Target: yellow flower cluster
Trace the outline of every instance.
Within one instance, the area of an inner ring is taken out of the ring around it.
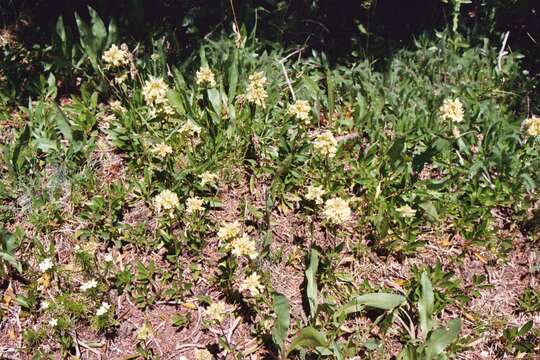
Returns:
[[[220,228],[218,231],[218,237],[222,240],[230,240],[236,237],[240,234],[241,228],[239,221],[235,221],[231,223],[226,223],[222,226]]]
[[[336,139],[330,131],[326,131],[316,136],[313,144],[315,149],[322,155],[327,157],[332,158],[336,155],[337,149],[338,144]]]
[[[200,134],[201,130],[201,128],[191,120],[187,120],[184,124],[179,130],[179,133],[188,137],[189,138],[191,138]]]
[[[298,119],[303,121],[307,123],[309,122],[309,113],[311,109],[310,105],[309,105],[308,101],[304,100],[297,100],[294,104],[289,107],[288,111],[289,115],[294,116]]]
[[[323,214],[326,219],[330,222],[337,225],[342,224],[350,220],[351,216],[351,210],[349,206],[349,201],[341,198],[337,197],[326,200],[324,208]]]
[[[216,85],[215,76],[211,69],[208,67],[201,67],[196,73],[196,84],[200,86],[213,87],[217,86]]]
[[[453,100],[449,99],[445,99],[442,106],[440,108],[441,115],[443,119],[447,119],[458,123],[463,121],[464,115],[464,111],[463,106],[460,100],[458,99]]]
[[[159,114],[169,115],[169,116],[174,114],[174,112],[168,101],[167,97],[167,93],[169,89],[166,83],[162,79],[151,77],[144,85],[142,90],[144,98],[146,103],[149,107],[151,116],[154,117]]]
[[[540,136],[540,117],[531,117],[533,118],[526,119],[523,124],[526,130],[526,134],[529,136]]]
[[[410,218],[415,216],[416,212],[416,210],[412,208],[408,205],[405,205],[398,208],[396,208],[396,210],[400,215],[401,217]]]
[[[204,211],[204,200],[198,197],[191,197],[186,200],[186,213],[190,214]]]
[[[127,46],[123,45],[121,49],[117,45],[113,44],[109,49],[104,52],[102,56],[102,60],[106,63],[106,66],[112,68],[124,66],[129,64],[130,60],[130,55],[127,50]]]
[[[325,193],[322,186],[319,186],[311,185],[307,187],[307,191],[304,197],[308,200],[313,201],[317,204],[319,205],[323,203],[322,197]]]
[[[207,171],[200,175],[201,180],[200,183],[201,186],[205,186],[207,184],[214,184],[216,183],[218,179],[218,175]]]
[[[113,112],[122,114],[126,112],[127,112],[127,110],[126,108],[122,106],[121,102],[118,100],[112,100],[114,101],[110,101],[109,104],[110,107]]]
[[[265,102],[267,97],[267,93],[264,87],[267,80],[263,72],[257,72],[249,76],[249,84],[248,84],[246,97],[248,101],[264,108],[266,106]]]
[[[160,213],[162,210],[167,211],[172,215],[175,209],[179,204],[179,200],[177,194],[169,190],[164,190],[154,198],[154,205],[157,212]]]
[[[162,159],[166,157],[167,155],[172,153],[172,147],[164,143],[160,143],[160,144],[153,145],[155,146],[151,149],[151,152]]]
[[[210,320],[215,321],[218,323],[222,323],[225,319],[227,311],[227,307],[224,301],[217,301],[209,305],[205,312],[206,314],[210,319]]]
[[[245,256],[249,257],[251,259],[255,259],[258,255],[256,247],[255,241],[250,239],[248,235],[245,234],[240,237],[237,237],[231,242],[232,254],[238,257]]]
[[[260,276],[255,272],[249,276],[242,281],[239,287],[239,288],[241,292],[245,291],[249,291],[251,296],[255,297],[259,295],[264,291],[264,287],[261,283],[260,280]]]

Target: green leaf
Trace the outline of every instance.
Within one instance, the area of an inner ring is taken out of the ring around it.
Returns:
[[[174,90],[169,90],[167,93],[167,97],[171,105],[175,108],[178,113],[178,114],[183,115],[186,113],[185,110],[183,103],[181,94],[178,91]]]
[[[108,27],[108,31],[107,40],[104,49],[107,49],[117,42],[118,38],[118,27],[114,18],[112,18],[109,23]]]
[[[533,321],[531,320],[530,320],[522,326],[519,330],[517,334],[518,338],[519,336],[523,336],[525,335],[532,329],[533,325]]]
[[[447,327],[443,327],[433,331],[430,336],[425,345],[425,359],[434,359],[444,351],[451,343],[455,341],[459,333],[461,326],[461,319],[454,319],[449,322]]]
[[[282,353],[284,350],[284,345],[287,335],[290,323],[290,313],[289,315],[290,308],[289,303],[287,297],[279,293],[273,293],[273,309],[277,316],[277,318],[274,324],[272,331],[272,337],[274,342],[279,348]]]
[[[229,104],[232,104],[236,95],[236,91],[238,83],[238,49],[234,49],[232,57],[232,61],[229,67],[228,82],[228,98]]]
[[[81,46],[85,52],[85,55],[89,58],[92,63],[92,66],[97,67],[97,55],[94,49],[93,43],[92,39],[93,39],[91,31],[89,27],[80,17],[76,12],[75,17],[78,30],[79,30]]]
[[[56,113],[54,117],[54,121],[56,124],[57,129],[61,132],[65,139],[71,142],[74,140],[72,128],[64,114],[58,105],[55,104],[56,108]]]
[[[320,332],[312,327],[308,327],[301,329],[298,335],[294,338],[289,347],[285,357],[287,357],[293,351],[299,349],[313,349],[319,346],[323,347],[327,347],[328,343],[325,334]]]
[[[406,300],[403,296],[395,294],[383,293],[370,293],[354,297],[351,301],[350,301],[335,312],[334,319],[336,319],[357,312],[362,311],[365,307],[369,307],[384,310],[391,310],[402,304]]]
[[[334,82],[332,74],[329,69],[326,72],[327,87],[328,105],[329,114],[328,115],[328,119],[332,119],[333,118],[335,102],[335,89]]]
[[[435,207],[431,201],[430,201],[419,204],[419,205],[424,211],[426,216],[429,221],[434,222],[438,221],[439,217],[437,209]]]
[[[418,307],[420,322],[420,327],[424,336],[427,337],[427,335],[433,326],[433,319],[432,319],[434,303],[434,297],[432,285],[430,280],[426,272],[423,272],[421,276],[421,282],[420,280],[421,290],[421,296],[418,302]]]
[[[88,10],[91,18],[92,27],[93,43],[93,48],[96,54],[102,51],[105,45],[105,42],[107,38],[107,31],[104,23],[96,11],[92,7],[88,6]]]
[[[22,156],[21,149],[27,145],[29,141],[30,137],[30,129],[28,125],[26,125],[23,131],[19,136],[15,144],[11,157],[11,161],[13,168],[15,174],[18,174],[20,167],[22,164]]]
[[[317,283],[316,276],[318,269],[319,258],[319,254],[316,249],[312,248],[311,251],[309,264],[305,272],[306,280],[307,284],[306,289],[307,296],[310,309],[310,314],[312,318],[314,318],[317,310],[318,305],[317,292]]]

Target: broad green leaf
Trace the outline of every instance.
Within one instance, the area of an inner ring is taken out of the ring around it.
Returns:
[[[174,90],[169,90],[167,93],[167,97],[171,105],[175,108],[178,113],[178,114],[183,115],[185,114],[185,109],[183,103],[183,101],[181,95],[178,91]]]
[[[104,50],[108,49],[109,48],[118,41],[118,27],[114,18],[112,18],[109,22],[108,26],[108,30],[107,39]]]
[[[437,210],[431,201],[430,201],[419,204],[419,205],[424,211],[426,216],[429,221],[434,222],[438,221],[439,219],[438,211]]]
[[[107,31],[104,23],[100,17],[97,13],[92,7],[88,6],[88,10],[91,18],[92,27],[93,43],[94,50],[96,54],[102,51],[105,45],[105,42],[107,38]]]
[[[318,346],[327,347],[328,343],[325,334],[320,332],[312,327],[307,327],[302,329],[299,333],[292,341],[290,345],[286,354],[286,358],[293,350],[304,349],[313,349]]]
[[[29,141],[30,137],[30,129],[28,125],[26,125],[23,131],[19,136],[15,144],[11,157],[11,161],[15,174],[18,174],[20,166],[22,165],[22,156],[21,149],[27,145]]]
[[[420,327],[425,339],[433,326],[433,319],[432,319],[434,303],[434,297],[432,285],[427,273],[423,272],[421,276],[421,282],[420,280],[421,290],[421,294],[420,298],[418,302],[418,307],[420,322]]]
[[[454,319],[449,322],[448,326],[440,328],[432,332],[430,336],[425,345],[425,359],[434,359],[444,351],[451,343],[455,341],[459,333],[461,326],[461,319]]]
[[[394,294],[384,293],[370,293],[368,294],[360,295],[353,298],[353,299],[336,311],[334,317],[336,318],[360,311],[367,307],[369,307],[384,310],[391,310],[402,304],[406,300],[403,296]]]
[[[279,348],[283,352],[284,350],[284,345],[287,335],[290,323],[290,316],[289,312],[290,310],[289,303],[287,297],[279,293],[273,293],[273,309],[277,316],[277,318],[274,324],[272,331],[272,337],[274,342]]]
[[[228,100],[229,104],[232,104],[236,95],[236,91],[238,83],[238,49],[234,49],[232,57],[232,61],[229,67],[228,82]]]
[[[318,269],[319,258],[319,254],[316,249],[312,248],[311,250],[308,268],[307,268],[305,272],[306,280],[307,284],[306,289],[307,296],[310,309],[310,314],[312,318],[314,318],[317,310],[318,304],[317,283],[316,276]]]
[[[332,119],[334,113],[335,99],[335,89],[334,82],[332,74],[329,69],[326,72],[327,87],[328,105],[329,114],[328,115],[328,119]]]
[[[71,142],[73,142],[74,138],[72,128],[64,114],[58,105],[55,104],[57,110],[55,115],[54,116],[54,121],[58,130],[61,132],[65,139]]]

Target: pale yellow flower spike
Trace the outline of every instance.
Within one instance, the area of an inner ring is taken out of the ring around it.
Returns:
[[[196,81],[197,85],[202,86],[210,87],[211,88],[216,86],[215,76],[211,69],[207,67],[201,67],[196,73]]]
[[[350,220],[351,216],[351,210],[347,200],[338,197],[327,200],[324,207],[323,214],[326,219],[330,222],[336,225],[342,224]]]
[[[464,115],[464,111],[462,103],[459,99],[452,100],[447,98],[443,103],[443,104],[440,108],[441,115],[443,119],[447,119],[458,123],[463,121]]]
[[[313,143],[315,150],[324,156],[331,158],[335,157],[337,150],[337,146],[338,144],[336,139],[330,131],[326,131],[316,137]]]

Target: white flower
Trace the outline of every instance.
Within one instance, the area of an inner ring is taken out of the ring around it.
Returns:
[[[412,208],[408,205],[407,204],[401,207],[395,209],[400,215],[402,217],[411,218],[409,217],[414,217],[416,213],[416,210]]]
[[[191,197],[186,200],[186,213],[190,214],[204,211],[204,200],[198,197]]]
[[[442,106],[440,108],[441,115],[443,119],[448,119],[454,122],[462,122],[464,117],[464,112],[462,102],[458,99],[453,100],[451,99],[445,99]]]
[[[191,120],[187,120],[184,125],[180,128],[179,133],[187,136],[188,137],[192,137],[200,134],[201,130],[201,128]]]
[[[268,95],[264,87],[267,80],[263,72],[257,72],[249,76],[249,83],[247,89],[246,97],[248,101],[264,108],[266,106],[265,102]]]
[[[323,214],[326,219],[332,223],[337,225],[342,224],[348,221],[351,217],[351,210],[348,205],[349,201],[338,197],[327,200],[324,207]]]
[[[297,100],[294,104],[290,105],[289,109],[288,110],[289,115],[294,116],[300,120],[302,120],[307,123],[309,122],[309,113],[311,109],[309,104],[308,101],[304,100]]]
[[[58,324],[58,320],[55,318],[51,318],[48,323],[50,327],[56,327]]]
[[[231,223],[226,223],[222,226],[220,228],[217,235],[222,240],[230,240],[234,238],[239,235],[240,231],[240,225],[239,221],[235,221]]]
[[[40,271],[43,273],[44,273],[52,269],[54,265],[54,264],[51,258],[47,258],[40,262],[39,267]]]
[[[160,143],[160,144],[153,145],[155,146],[151,149],[151,152],[158,156],[158,157],[163,159],[164,158],[169,154],[171,154],[173,151],[171,146],[164,143]]]
[[[112,253],[109,253],[105,255],[104,260],[107,262],[113,262],[113,257]]]
[[[243,280],[239,287],[240,291],[244,291],[246,290],[250,292],[251,296],[255,297],[262,293],[264,291],[264,287],[261,283],[260,280],[260,275],[254,272],[249,276]]]
[[[199,85],[210,87],[215,87],[216,85],[215,76],[211,69],[208,67],[201,67],[196,73],[196,84]]]
[[[251,259],[255,259],[258,255],[256,249],[256,245],[255,241],[250,239],[248,235],[244,234],[243,236],[233,239],[230,245],[232,249],[231,253],[235,256],[239,257],[243,256],[247,256]]]
[[[338,144],[336,139],[330,131],[326,131],[318,135],[317,135],[313,143],[314,147],[320,154],[329,158],[333,158],[336,154],[337,150],[337,146]]]
[[[110,49],[106,50],[103,54],[102,59],[106,63],[108,67],[118,67],[129,64],[129,52],[123,49],[126,46],[122,46],[120,49],[117,45],[113,44]]]
[[[323,203],[323,201],[322,197],[325,193],[322,186],[323,185],[319,186],[311,185],[307,187],[307,191],[305,195],[306,200],[315,201],[315,203],[319,205]]]
[[[80,290],[83,292],[84,292],[97,287],[97,280],[96,282],[95,278],[84,283],[80,286]]]
[[[178,196],[173,192],[169,190],[164,190],[154,198],[154,202],[156,210],[159,213],[162,209],[172,213],[177,206],[178,206],[179,202]]]
[[[207,171],[200,175],[201,180],[200,182],[201,186],[205,186],[207,184],[215,184],[215,183],[218,179],[218,175]]]
[[[49,309],[50,305],[51,304],[47,301],[45,300],[43,301],[42,302],[40,308],[41,310],[45,310]]]
[[[206,310],[206,314],[211,320],[215,320],[216,322],[221,323],[225,320],[225,318],[227,311],[227,307],[224,301],[217,301],[217,302],[213,302]]]
[[[97,317],[105,315],[110,309],[111,307],[111,305],[106,302],[102,302],[101,306],[97,309],[96,314]]]

